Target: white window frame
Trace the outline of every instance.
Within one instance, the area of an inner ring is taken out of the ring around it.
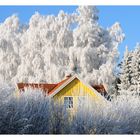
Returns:
[[[64,96],[63,100],[64,98],[64,105],[66,109],[70,109],[74,108],[74,103],[73,98],[74,100],[73,96]],[[65,100],[67,97],[68,104],[65,103],[66,100]],[[70,102],[70,98],[72,98],[72,100]]]

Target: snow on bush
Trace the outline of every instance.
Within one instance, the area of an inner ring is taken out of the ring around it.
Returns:
[[[3,90],[0,90],[0,95],[5,95],[0,97],[3,102],[0,102],[0,133],[3,134],[43,134],[62,133],[63,131],[64,125],[63,127],[64,122],[66,121],[68,117],[64,115],[65,110],[60,106],[56,106],[48,97],[44,97],[42,91],[36,90],[28,89],[24,92],[22,92],[20,96],[14,95],[15,91],[11,92],[12,91],[6,90],[11,87],[6,88],[4,93]],[[65,117],[65,121],[64,120]]]
[[[96,7],[92,6],[79,6],[72,14],[68,14],[61,10],[56,16],[52,15],[47,15],[43,16],[36,12],[30,19],[28,25],[21,24],[18,17],[15,15],[7,18],[4,22],[0,24],[0,79],[5,81],[18,82],[58,82],[62,80],[65,76],[71,73],[77,73],[82,78],[86,81],[90,83],[104,83],[110,86],[113,82],[115,78],[114,75],[114,71],[116,64],[116,60],[118,56],[118,49],[119,44],[123,41],[124,35],[121,28],[119,23],[115,23],[111,28],[105,29],[99,25],[98,20],[98,11]]]
[[[140,113],[139,109],[140,107],[139,96],[133,96],[128,95],[122,96],[122,95],[115,98],[110,102],[110,101],[105,105],[101,105],[92,101],[87,102],[83,102],[82,107],[83,108],[79,107],[78,110],[73,118],[71,118],[64,108],[63,106],[59,106],[58,104],[54,104],[53,101],[43,95],[42,91],[29,89],[22,93],[19,97],[15,96],[15,92],[14,88],[10,85],[5,85],[0,88],[0,94],[1,98],[0,107],[0,134],[140,134]]]

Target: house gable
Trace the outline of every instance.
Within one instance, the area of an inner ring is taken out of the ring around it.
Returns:
[[[57,96],[55,95],[61,93],[62,95],[62,90],[66,90],[65,89],[67,90],[70,86],[71,88],[71,84],[74,83],[74,84],[72,85],[76,87],[77,85],[76,84],[77,82],[76,81],[80,82],[82,84],[78,85],[77,90],[78,92],[81,86],[82,89],[83,87],[89,89],[87,90],[91,92],[90,93],[94,96],[98,96],[97,97],[105,99],[104,98],[99,92],[98,94],[98,90],[97,92],[94,88],[87,84],[80,78],[76,75],[75,75],[70,78],[65,82],[58,88],[50,95],[52,97]]]
[[[64,97],[68,96],[72,96],[76,98],[77,97],[82,96],[86,96],[90,97],[89,96],[95,100],[106,100],[103,96],[99,95],[101,94],[99,93],[89,85],[83,82],[79,77],[75,75],[76,76],[74,76],[69,79],[62,85],[56,90],[54,90],[56,91],[49,96],[53,97],[55,100],[59,100],[59,101],[63,100]]]

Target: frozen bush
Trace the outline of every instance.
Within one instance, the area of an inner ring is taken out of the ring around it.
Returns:
[[[64,130],[59,128],[63,127],[64,122],[63,118],[67,119],[68,118],[66,113],[64,109],[60,106],[56,106],[49,98],[50,97],[45,97],[42,92],[43,91],[28,89],[24,92],[22,92],[20,96],[16,98],[15,94],[12,93],[5,88],[5,93],[3,91],[3,89],[1,94],[4,94],[10,95],[10,99],[9,100],[9,96],[2,96],[1,100],[6,101],[7,99],[7,102],[0,102],[0,133],[3,134],[45,134],[60,133]]]
[[[20,96],[15,96],[14,92],[14,88],[12,85],[4,84],[3,83],[3,87],[4,88],[0,87],[0,94],[1,98],[0,107],[0,134],[140,134],[140,97],[132,95],[126,94],[128,95],[122,95],[118,96],[110,101],[107,101],[105,104],[97,102],[91,101],[90,100],[82,103],[82,107],[79,107],[76,113],[72,116],[68,113],[64,107],[59,105],[48,97],[43,95],[42,91],[37,90],[27,89],[24,92],[20,93]]]

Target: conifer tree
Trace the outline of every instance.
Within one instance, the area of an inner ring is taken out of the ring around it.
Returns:
[[[121,83],[119,85],[119,93],[122,94],[127,94],[129,91],[129,89],[132,83],[132,52],[130,52],[129,53],[128,48],[127,46],[124,54],[124,58],[123,61],[121,65],[121,70],[120,79]]]
[[[139,42],[136,46],[136,47],[133,53],[132,61],[132,65],[131,68],[132,66],[131,81],[131,85],[130,89],[132,94],[134,94],[139,95],[140,93],[140,46]]]

